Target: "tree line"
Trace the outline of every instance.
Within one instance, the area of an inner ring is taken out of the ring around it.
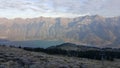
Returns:
[[[43,48],[37,48],[27,47],[23,47],[19,46],[19,47],[15,47],[17,48],[23,49],[27,51],[42,52],[49,54],[56,55],[61,55],[71,57],[75,57],[84,58],[91,59],[100,60],[104,59],[105,60],[114,61],[114,59],[120,59],[120,51],[111,51],[103,50],[105,51],[98,50],[94,50],[80,51],[69,50],[65,50],[58,48],[52,48],[54,49],[45,48],[47,49]],[[11,46],[13,45],[9,46],[10,47],[14,47],[16,46]],[[0,45],[3,46],[7,46],[5,45]]]
[[[24,50],[38,52],[43,52],[48,54],[57,55],[62,55],[72,57],[86,58],[89,59],[102,60],[102,59],[112,61],[114,61],[114,59],[120,59],[120,52],[118,51],[105,51],[95,50],[81,51],[65,50],[63,50],[59,48],[47,49],[41,48],[37,48],[23,47]]]

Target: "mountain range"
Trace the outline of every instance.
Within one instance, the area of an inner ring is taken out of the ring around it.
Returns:
[[[1,39],[5,39],[14,41],[18,41],[35,40],[54,40],[52,41],[61,40],[67,42],[69,42],[79,44],[92,46],[107,47],[120,47],[120,17],[105,17],[97,15],[89,16],[87,14],[87,16],[72,18],[60,18],[62,17],[56,18],[46,17],[32,18],[28,18],[24,19],[20,18],[10,19],[4,18],[0,18],[0,37]]]

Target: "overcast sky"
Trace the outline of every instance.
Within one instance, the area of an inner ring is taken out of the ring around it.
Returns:
[[[48,17],[72,17],[88,15],[96,15],[96,14],[104,16],[120,16],[120,0],[0,0],[0,17],[14,18],[19,17],[26,18],[30,18],[43,16]]]

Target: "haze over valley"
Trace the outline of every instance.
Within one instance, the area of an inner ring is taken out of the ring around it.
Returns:
[[[120,68],[120,6],[120,0],[0,0],[0,68]]]

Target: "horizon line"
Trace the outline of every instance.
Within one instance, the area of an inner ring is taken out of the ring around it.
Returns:
[[[52,16],[44,16],[32,17],[16,17],[12,18],[4,17],[0,17],[0,19],[3,18],[3,19],[7,19],[11,20],[14,19],[12,20],[17,19],[29,19],[42,18],[67,18],[71,19],[76,18],[88,16],[98,16],[106,18],[111,18],[120,17],[120,15],[116,16],[105,16],[96,14],[94,15],[85,15],[73,17],[64,17],[60,16],[56,17]]]

